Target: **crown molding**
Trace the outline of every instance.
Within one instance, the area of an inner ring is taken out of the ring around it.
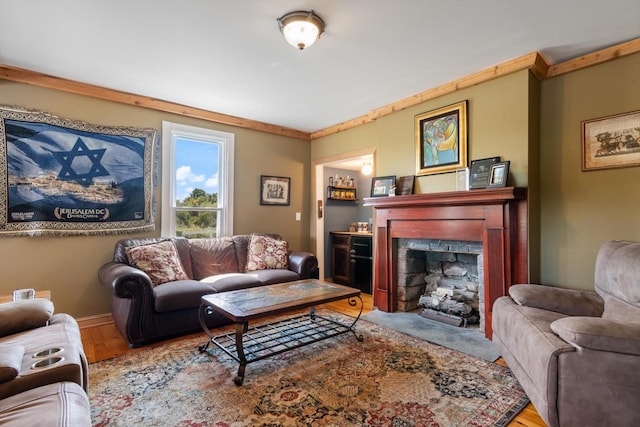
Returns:
[[[232,126],[254,130],[308,141],[318,139],[375,121],[379,118],[454,92],[522,70],[527,69],[540,80],[544,80],[640,52],[640,38],[632,40],[551,66],[540,52],[533,52],[419,93],[373,110],[362,116],[313,132],[308,132],[187,106],[157,99],[47,75],[36,72],[0,64],[0,79],[19,82],[139,107],[161,111]]]
[[[133,94],[75,81],[52,76],[28,70],[0,64],[0,79],[8,80],[62,91],[115,102],[179,115],[237,127],[260,131],[309,141],[310,133],[298,130],[206,110],[187,106],[140,95]]]

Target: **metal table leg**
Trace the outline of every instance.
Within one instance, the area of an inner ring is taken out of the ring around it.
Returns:
[[[244,352],[243,341],[243,337],[244,333],[248,331],[248,322],[243,323],[236,323],[236,332],[235,337],[236,349],[240,365],[238,369],[237,375],[234,380],[234,382],[237,386],[241,386],[243,383],[246,365],[247,365],[247,360]]]

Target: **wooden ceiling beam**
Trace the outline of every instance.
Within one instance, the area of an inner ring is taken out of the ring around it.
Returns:
[[[93,85],[47,75],[36,72],[0,64],[0,78],[7,80],[34,85],[76,94],[135,106],[223,124],[310,141],[310,133],[289,128],[224,114],[139,95],[124,92]]]
[[[548,65],[545,59],[537,52],[533,52],[461,78],[424,91],[374,110],[363,116],[311,133],[312,140],[347,130],[374,121],[379,118],[395,112],[400,111],[445,95],[525,69],[530,69],[536,77],[542,79],[546,75]]]
[[[561,63],[556,65],[551,65],[547,73],[546,78],[550,78],[554,77],[606,62],[625,56],[640,52],[640,37],[633,40],[607,48],[570,60]]]

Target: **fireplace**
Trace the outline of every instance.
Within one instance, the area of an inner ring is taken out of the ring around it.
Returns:
[[[477,325],[484,331],[484,320],[481,316],[484,304],[484,284],[482,242],[454,241],[427,239],[412,239],[400,238],[397,244],[397,311],[408,312],[420,308],[420,316],[457,326],[468,326]]]
[[[365,198],[365,206],[373,206],[375,213],[375,226],[374,233],[375,251],[374,260],[375,266],[373,295],[375,308],[392,313],[398,309],[399,242],[403,239],[421,239],[470,242],[479,242],[482,249],[482,300],[480,316],[483,320],[483,330],[486,337],[491,338],[491,313],[493,302],[499,297],[508,293],[508,287],[515,283],[526,283],[528,278],[527,251],[527,212],[526,189],[515,187],[373,198]]]

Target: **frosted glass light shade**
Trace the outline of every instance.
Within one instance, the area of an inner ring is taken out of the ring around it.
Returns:
[[[289,13],[278,19],[281,31],[287,42],[298,49],[302,50],[311,45],[320,37],[324,29],[324,23],[320,17],[312,11],[298,11]]]
[[[370,162],[364,162],[362,167],[361,172],[364,175],[369,175],[373,172],[372,165]]]

